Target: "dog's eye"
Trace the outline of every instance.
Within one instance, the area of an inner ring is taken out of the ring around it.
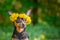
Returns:
[[[20,19],[25,20],[23,18]]]
[[[26,20],[22,18],[21,18],[24,22]]]

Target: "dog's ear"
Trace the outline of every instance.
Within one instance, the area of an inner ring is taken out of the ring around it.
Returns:
[[[29,9],[27,12],[28,17],[29,16],[32,10],[33,9]]]
[[[8,14],[11,15],[12,13],[12,11],[8,11]]]

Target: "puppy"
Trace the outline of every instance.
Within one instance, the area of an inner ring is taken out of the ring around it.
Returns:
[[[22,18],[17,17],[17,18],[18,19],[13,22],[14,26],[14,32],[13,30],[12,40],[28,40],[29,38],[29,37],[26,31],[26,20]],[[27,15],[29,16],[31,11],[31,9],[27,11]],[[9,15],[13,14],[12,13],[12,11],[8,11]]]
[[[12,24],[14,24],[14,31],[12,36],[12,40],[28,40],[29,38],[29,37],[26,31],[26,24],[25,19],[21,18],[18,17],[16,21]]]

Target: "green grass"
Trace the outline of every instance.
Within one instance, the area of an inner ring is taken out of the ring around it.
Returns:
[[[35,26],[31,25],[28,25],[27,28],[26,28],[29,35],[29,39],[32,40],[42,40],[43,38],[42,39],[41,35],[45,35],[43,36],[45,37],[44,40],[52,40],[59,37],[59,30],[58,29],[53,27],[54,26],[50,26],[47,24],[36,24]],[[11,40],[11,38],[13,30],[13,26],[6,26],[1,28],[0,29],[0,40]],[[1,27],[1,26],[0,25],[0,27]]]

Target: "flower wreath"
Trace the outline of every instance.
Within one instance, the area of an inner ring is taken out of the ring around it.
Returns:
[[[18,17],[22,18],[26,20],[26,24],[30,24],[31,22],[31,18],[24,13],[19,13],[21,14],[16,13],[12,13],[10,17],[10,20],[13,22],[18,19],[16,18]]]

